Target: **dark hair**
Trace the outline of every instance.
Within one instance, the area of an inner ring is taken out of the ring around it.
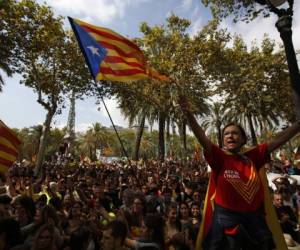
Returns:
[[[60,198],[58,197],[53,197],[49,200],[49,204],[53,206],[58,212],[61,208],[62,203]]]
[[[159,248],[155,245],[145,245],[147,246],[143,246],[139,247],[139,250],[158,250]]]
[[[191,214],[190,207],[187,201],[180,201],[179,204],[179,215],[178,216],[180,220],[182,217],[180,210],[182,205],[185,205],[187,208],[189,215],[190,216],[191,215],[190,212]]]
[[[162,247],[164,246],[164,221],[161,215],[159,214],[149,213],[151,214],[147,214],[144,219],[144,223],[147,228],[151,233],[150,235],[150,239],[148,239],[155,243],[156,243]]]
[[[35,203],[34,202],[32,198],[28,196],[24,195],[23,195],[16,198],[15,203],[20,204],[26,211],[28,217],[30,221],[30,223],[33,222],[36,211]]]
[[[275,190],[273,193],[273,195],[282,195],[282,192],[279,190]]]
[[[82,202],[77,200],[78,201],[75,201],[73,202],[71,208],[70,206],[69,219],[73,219],[74,218],[73,215],[73,210],[74,206],[78,204],[79,206],[80,204],[80,208],[82,211],[83,207],[83,203]]]
[[[20,227],[18,222],[15,220],[11,218],[6,218],[8,219],[4,219],[0,220],[0,234],[5,233],[6,245],[7,249],[11,249],[10,248],[22,243],[22,239]]]
[[[226,128],[230,126],[234,126],[238,128],[239,129],[244,140],[243,146],[244,145],[247,143],[247,137],[246,133],[244,129],[241,125],[234,122],[231,122],[229,123],[223,127],[222,132],[222,143],[224,139],[224,132]]]
[[[121,238],[121,243],[123,244],[124,242],[128,232],[126,224],[123,221],[119,220],[115,220],[110,222],[109,223],[107,226],[107,230],[110,229],[111,229],[112,233],[112,236],[115,238]]]
[[[56,240],[55,237],[55,226],[51,224],[45,224],[41,226],[36,233],[35,238],[34,236],[33,248],[31,248],[35,250],[38,249],[38,241],[40,237],[43,233],[43,232],[48,231],[51,237],[51,242],[47,249],[55,249]]]
[[[279,190],[275,190],[272,194],[272,199],[274,199],[275,195],[281,195],[282,197],[282,192]]]
[[[196,183],[195,183],[192,181],[188,181],[185,183],[185,187],[189,189],[192,189],[194,191],[196,188]]]
[[[0,179],[2,182],[6,182],[6,177],[4,173],[0,172]]]
[[[201,208],[201,205],[197,202],[193,201],[190,206],[191,209],[193,207],[191,206],[196,206],[200,208]]]
[[[138,199],[141,203],[143,207],[142,213],[144,214],[142,215],[145,215],[147,211],[147,203],[145,197],[143,193],[138,192],[136,193],[135,194],[133,200],[132,205],[134,204],[134,200]]]
[[[40,202],[44,204],[47,204],[47,198],[46,194],[43,194],[39,196],[37,200],[37,202]]]
[[[6,194],[1,194],[0,197],[0,204],[10,204],[12,200],[12,198]]]
[[[88,242],[91,236],[91,233],[88,227],[86,226],[82,226],[73,231],[70,238],[70,246],[71,250],[79,250],[84,249],[84,247]]]
[[[167,215],[170,211],[172,209],[176,209],[177,213],[178,211],[178,204],[176,202],[172,201],[171,202],[169,205],[169,206],[166,207],[165,214]]]
[[[44,206],[41,210],[41,215],[42,221],[43,223],[47,223],[47,219],[49,218],[53,219],[55,225],[56,227],[59,223],[59,218],[55,209],[52,205],[49,204],[49,205]]]
[[[178,211],[178,206],[176,202],[171,202],[167,207],[165,212],[165,216],[169,216],[168,215],[172,209],[175,209],[177,213],[175,224],[176,229],[178,229],[178,231],[181,231],[182,227],[179,216]]]

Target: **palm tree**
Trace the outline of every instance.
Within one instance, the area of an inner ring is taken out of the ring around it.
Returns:
[[[252,145],[258,144],[257,137],[258,133],[266,129],[270,129],[279,124],[280,120],[284,119],[285,113],[283,108],[285,105],[282,100],[287,97],[279,98],[279,92],[283,96],[290,93],[283,86],[283,82],[287,80],[287,76],[281,55],[276,55],[273,53],[274,45],[269,39],[265,38],[261,50],[256,46],[252,46],[250,53],[241,37],[235,37],[233,48],[228,48],[226,52],[227,56],[228,72],[223,75],[221,82],[217,87],[217,93],[224,97],[224,102],[223,109],[228,110],[227,119],[238,122],[250,133]]]
[[[15,17],[19,14],[15,9],[17,3],[14,1],[8,0],[10,1],[0,1],[0,6],[1,14],[0,25],[1,29],[0,36],[0,69],[8,76],[10,76],[16,71],[18,63],[18,53],[14,54],[16,45],[16,39],[15,32],[17,32],[13,23],[19,18]],[[2,90],[2,85],[4,85],[4,80],[1,74],[0,77],[0,93]]]
[[[106,129],[99,123],[97,122],[90,127],[89,128],[83,136],[80,136],[80,139],[82,147],[82,151],[87,152],[88,155],[91,160],[96,160],[96,150],[105,148],[108,144],[108,137]]]
[[[139,160],[139,154],[140,146],[144,130],[145,123],[147,119],[151,121],[151,116],[150,114],[153,109],[153,106],[150,101],[146,98],[147,86],[145,82],[141,83],[140,81],[136,83],[132,83],[129,87],[118,92],[117,95],[118,105],[121,110],[122,114],[128,119],[130,128],[131,127],[138,123],[138,129],[137,127],[135,146],[133,158],[135,160]],[[143,89],[140,88],[141,84],[145,85]]]
[[[207,133],[211,135],[216,134],[217,138],[217,142],[220,147],[222,147],[222,143],[221,126],[224,125],[224,124],[226,120],[226,113],[222,108],[222,104],[218,102],[214,102],[210,107],[210,109],[208,114],[209,115],[204,118],[203,117],[202,123],[203,129],[204,127],[207,132]]]

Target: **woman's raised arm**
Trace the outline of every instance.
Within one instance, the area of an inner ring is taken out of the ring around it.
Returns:
[[[191,129],[198,140],[199,142],[202,146],[207,154],[210,154],[211,152],[213,143],[211,141],[207,136],[205,133],[205,132],[198,123],[194,115],[191,111],[191,106],[190,104],[184,96],[180,96],[179,99],[179,104],[189,124]]]
[[[294,136],[300,131],[300,122],[296,122],[289,127],[278,133],[274,138],[270,139],[271,140],[267,142],[267,147],[270,154],[272,152],[281,146],[289,140]]]

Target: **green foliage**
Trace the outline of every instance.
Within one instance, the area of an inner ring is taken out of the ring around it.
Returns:
[[[20,147],[19,154],[19,159],[24,159],[31,160],[33,156],[37,154],[39,142],[42,132],[42,127],[41,125],[37,125],[29,128],[24,128],[16,131],[16,133],[18,137],[21,141],[22,143]]]
[[[201,0],[201,1],[205,6],[209,6],[211,10],[214,17],[218,19],[222,19],[228,17],[229,15],[233,15],[234,19],[235,22],[239,20],[245,21],[249,21],[254,19],[260,14],[264,16],[265,17],[269,16],[269,11],[266,7],[266,6],[255,3],[255,0]]]
[[[109,152],[108,156],[113,156],[120,157],[124,156],[119,142],[113,129],[104,127],[100,123],[96,123],[85,132],[77,133],[75,143],[72,154],[74,158],[78,160],[82,154],[93,160],[96,160],[96,149],[101,149],[101,153]],[[14,130],[22,142],[19,153],[19,160],[25,159],[30,160],[37,155],[39,141],[42,131],[42,126],[38,125],[29,128],[15,129]],[[149,132],[145,131],[141,144],[141,153],[140,151],[141,158],[148,159],[156,159],[157,155],[158,139],[158,131]],[[59,149],[66,131],[66,129],[61,129],[55,128],[50,130],[48,139],[47,140],[47,148],[45,152],[45,159],[51,160]],[[125,129],[118,132],[124,144],[126,150],[130,158],[132,158],[134,152],[136,131],[133,129]],[[174,135],[174,147],[171,149],[174,155],[179,156],[181,151],[179,135]],[[194,137],[188,136],[188,152],[191,157],[193,155],[194,145]]]
[[[23,156],[28,157],[37,152],[38,136],[47,135],[53,116],[60,113],[69,94],[74,92],[77,98],[92,94],[98,97],[116,97],[120,108],[131,124],[142,124],[144,119],[150,124],[160,121],[160,131],[151,133],[145,132],[140,142],[133,143],[137,135],[131,130],[120,131],[120,135],[130,156],[140,147],[140,155],[147,158],[157,157],[157,148],[164,148],[164,129],[174,123],[184,131],[186,122],[176,102],[179,94],[187,95],[196,115],[202,117],[210,115],[212,119],[206,119],[206,123],[217,128],[212,134],[217,134],[222,124],[229,119],[237,119],[246,124],[246,128],[260,128],[261,134],[277,126],[280,119],[291,121],[293,117],[291,106],[291,95],[283,50],[275,51],[273,41],[265,37],[260,45],[254,44],[249,50],[241,37],[232,37],[226,30],[220,29],[218,20],[211,21],[192,38],[187,31],[191,22],[172,14],[167,19],[165,25],[151,27],[146,23],[142,23],[140,27],[143,37],[136,40],[146,55],[149,65],[170,78],[170,82],[161,82],[152,79],[124,84],[113,83],[104,81],[95,86],[92,81],[82,55],[71,32],[63,30],[62,17],[55,17],[49,6],[37,4],[34,0],[8,1],[0,1],[1,26],[0,41],[0,68],[9,75],[15,72],[22,72],[23,79],[22,83],[31,88],[37,93],[38,101],[47,111],[44,129],[39,134],[29,129],[19,130],[20,134],[24,141]],[[94,160],[96,156],[96,149],[105,149],[113,155],[119,156],[123,153],[114,132],[104,128],[96,122],[85,134],[79,134],[74,151],[78,156],[81,152]],[[223,18],[233,13],[236,19],[252,20],[260,13],[268,14],[263,6],[258,10],[252,0],[202,0],[203,3],[212,8],[215,17]],[[49,144],[46,150],[47,157],[53,154],[62,136],[61,131],[50,130],[51,137],[43,136],[44,142]],[[176,155],[184,155],[182,143],[186,140],[174,134],[169,137],[171,150]],[[192,153],[192,138],[188,137],[187,153]],[[207,105],[215,94],[219,100],[217,104]],[[0,92],[3,82],[0,76]],[[182,132],[181,137],[187,136]],[[167,121],[167,126],[162,125]]]
[[[275,43],[266,36],[262,42],[260,48],[257,44],[253,44],[252,48],[248,49],[241,37],[236,36],[233,41],[233,46],[230,48],[224,48],[223,54],[226,67],[220,69],[219,74],[214,75],[218,80],[217,87],[215,93],[222,97],[223,109],[228,110],[227,119],[237,121],[243,124],[251,133],[253,142],[256,142],[254,128],[258,134],[262,130],[278,125],[281,120],[291,120],[292,114],[291,92],[288,80],[288,74],[283,51],[275,52]]]
[[[17,17],[17,13],[15,9],[15,0],[8,0],[6,1],[0,1],[0,58],[0,69],[5,72],[9,76],[10,76],[17,71],[18,67],[18,59],[14,54],[16,46],[17,41],[14,30],[10,28],[12,23]],[[4,83],[3,77],[0,74],[0,93],[2,90],[2,86]]]
[[[21,141],[22,142],[19,153],[19,159],[25,159],[30,160],[37,155],[38,151],[38,147],[40,139],[42,132],[42,125],[36,125],[38,126],[33,126],[29,128],[25,128],[18,130],[15,131],[18,137]],[[65,129],[60,130],[60,129],[55,128],[55,129],[50,130],[50,135],[48,138],[47,142],[46,142],[48,146],[46,151],[45,154],[45,158],[47,159],[51,159],[52,155],[53,157],[56,151],[57,152],[60,143],[61,143],[65,133]]]
[[[36,175],[42,163],[52,119],[55,114],[60,114],[68,95],[74,92],[76,97],[80,97],[92,91],[93,87],[89,73],[74,38],[71,33],[67,32],[63,29],[63,21],[62,17],[55,17],[51,8],[43,4],[41,5],[32,0],[22,0],[20,1],[9,1],[6,6],[7,13],[1,9],[1,13],[4,12],[4,21],[1,22],[5,24],[4,31],[1,26],[1,33],[12,39],[12,45],[8,48],[12,48],[12,55],[8,54],[4,59],[4,63],[9,63],[10,58],[14,57],[17,63],[16,71],[20,73],[23,78],[21,83],[31,88],[37,95],[37,100],[47,111],[39,146],[36,165]],[[6,68],[0,64],[0,66],[9,73],[11,68]]]
[[[98,123],[101,127],[100,131],[96,132],[101,135],[100,141],[92,140],[93,136],[90,136],[92,126],[88,131],[75,134],[77,139],[76,139],[73,153],[73,157],[78,160],[82,154],[93,160],[96,160],[95,152],[91,152],[96,148],[101,148],[102,152],[109,151],[109,156],[123,157],[123,154],[115,133],[112,129],[104,128]],[[19,153],[19,160],[26,159],[31,160],[32,156],[36,156],[38,148],[37,147],[41,132],[43,127],[39,125],[28,128],[18,129],[14,129],[18,137],[21,139],[22,143]],[[145,131],[141,142],[140,153],[140,158],[145,159],[157,159],[158,137],[158,131]],[[50,130],[50,135],[47,143],[48,147],[45,153],[45,159],[50,160],[58,150],[65,133],[65,129],[59,129],[55,128]],[[135,145],[135,130],[131,129],[120,130],[119,133],[121,138],[128,153],[131,159],[133,154]],[[171,151],[174,158],[183,159],[181,143],[180,137],[176,134],[171,134],[173,142],[171,147]],[[186,156],[190,159],[192,159],[195,151],[196,140],[194,136],[188,134],[187,139],[187,152]],[[266,130],[260,134],[258,140],[260,141],[264,141],[269,138],[274,134],[274,129],[272,130]],[[295,148],[299,143],[299,137],[295,137],[290,143]],[[212,139],[214,139],[215,134],[211,133]],[[285,147],[289,150],[290,144]],[[91,140],[88,142],[88,137]]]

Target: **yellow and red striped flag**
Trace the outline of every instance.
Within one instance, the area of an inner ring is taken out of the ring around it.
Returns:
[[[9,167],[13,164],[17,157],[18,153],[18,148],[21,143],[21,142],[10,128],[8,128],[0,119],[0,172],[4,172],[8,171]]]
[[[75,19],[69,17],[70,23],[75,34],[82,52],[84,55],[92,75],[95,80],[104,80],[126,82],[144,79],[149,77],[161,80],[170,80],[165,76],[160,74],[155,70],[147,65],[146,60],[142,52],[137,45],[128,39],[109,29],[95,26],[79,20]]]

